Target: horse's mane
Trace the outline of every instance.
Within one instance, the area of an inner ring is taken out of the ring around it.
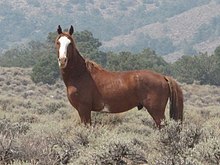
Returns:
[[[95,62],[88,59],[85,60],[85,61],[87,69],[91,72],[96,71],[104,71],[105,69],[100,66],[100,65]]]

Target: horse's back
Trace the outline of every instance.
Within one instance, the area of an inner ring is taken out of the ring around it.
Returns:
[[[131,85],[132,84],[141,90],[145,89],[146,90],[151,90],[153,88],[157,88],[153,90],[160,90],[160,88],[168,87],[167,82],[164,75],[157,73],[153,71],[147,70],[136,70],[138,71],[133,71],[127,72]]]
[[[93,76],[94,78],[95,83],[99,91],[103,96],[104,97],[108,97],[112,98],[117,97],[125,97],[131,95],[137,96],[137,92],[150,93],[148,92],[155,91],[164,92],[163,90],[164,88],[168,89],[168,85],[165,76],[149,70],[138,70],[134,71],[114,72],[102,72]]]

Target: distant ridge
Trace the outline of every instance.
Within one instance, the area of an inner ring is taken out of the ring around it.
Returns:
[[[155,50],[157,54],[162,55],[169,61],[175,60],[184,54],[191,55],[195,53],[202,52],[212,53],[216,47],[220,45],[220,16],[220,0],[181,0],[177,1],[169,0],[126,0],[124,1],[110,0],[103,1],[99,0],[71,0],[57,1],[49,0],[45,1],[35,0],[1,0],[0,5],[0,27],[1,31],[0,36],[0,51],[7,49],[16,44],[23,43],[32,40],[45,40],[49,32],[55,31],[58,24],[68,27],[72,23],[77,31],[81,31],[86,29],[92,32],[94,36],[102,41],[102,50],[110,51],[140,51],[144,48],[150,48]]]

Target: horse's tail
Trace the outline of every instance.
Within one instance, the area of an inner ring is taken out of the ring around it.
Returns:
[[[183,95],[182,91],[180,87],[177,83],[176,81],[169,77],[165,77],[165,78],[167,81],[169,86],[170,94],[170,118],[175,119],[173,120],[179,121],[179,119],[182,123],[183,117]]]

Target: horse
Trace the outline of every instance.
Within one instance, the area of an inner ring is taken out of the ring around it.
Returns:
[[[165,118],[165,109],[169,98],[170,100],[170,117],[177,121],[183,121],[183,94],[181,88],[173,78],[148,70],[118,71],[110,71],[103,68],[93,61],[85,59],[80,53],[76,46],[73,34],[74,30],[73,26],[71,25],[70,29],[66,31],[62,31],[60,24],[57,29],[58,36],[55,40],[55,44],[60,71],[67,91],[67,96],[70,103],[78,112],[82,123],[91,125],[91,111],[111,113],[118,113],[127,111],[135,107],[139,109],[145,107],[159,128],[161,127],[161,123]]]

